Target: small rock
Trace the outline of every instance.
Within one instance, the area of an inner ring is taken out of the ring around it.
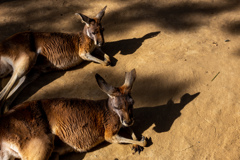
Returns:
[[[218,46],[218,43],[217,42],[213,42],[214,45]]]

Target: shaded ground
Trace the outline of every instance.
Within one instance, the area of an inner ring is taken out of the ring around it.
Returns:
[[[1,0],[0,5],[0,41],[14,33],[28,30],[39,31],[79,32],[83,26],[73,13],[80,12],[90,16],[93,16],[106,5],[108,6],[103,22],[105,29],[105,36],[106,44],[102,49],[110,55],[113,62],[113,67],[106,67],[93,63],[85,63],[67,72],[58,72],[44,75],[25,89],[15,102],[16,104],[26,100],[56,97],[75,97],[93,99],[107,98],[98,88],[94,78],[95,73],[102,75],[107,81],[116,85],[122,85],[124,78],[124,72],[136,67],[137,77],[132,94],[135,101],[135,123],[133,127],[139,138],[143,135],[150,138],[149,144],[140,155],[131,153],[131,145],[124,145],[104,143],[87,153],[75,153],[61,157],[61,159],[120,159],[158,159],[163,160],[168,159],[177,160],[204,159],[227,159],[236,160],[240,159],[240,136],[239,132],[240,114],[240,76],[240,65],[239,61],[240,55],[239,37],[240,31],[240,18],[239,14],[240,0],[160,0],[145,0],[141,1],[135,0],[130,1],[122,0],[109,1],[95,0],[88,2],[80,0],[67,1],[61,0],[48,1],[44,0],[25,0],[21,1],[11,0]]]

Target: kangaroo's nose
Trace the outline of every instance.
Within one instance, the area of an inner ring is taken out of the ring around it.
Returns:
[[[131,119],[128,121],[124,120],[124,123],[128,126],[134,125],[132,124],[134,123],[133,119]]]

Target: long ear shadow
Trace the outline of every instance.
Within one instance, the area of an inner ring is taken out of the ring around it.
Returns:
[[[148,107],[138,108],[134,110],[135,124],[134,122],[133,128],[137,135],[140,135],[146,130],[153,124],[155,124],[154,130],[158,133],[165,132],[169,131],[172,125],[177,118],[181,116],[181,110],[189,103],[197,97],[200,93],[199,91],[198,93],[191,95],[188,93],[184,94],[181,98],[181,99],[180,103],[175,103],[170,99],[166,105],[164,105],[153,107]]]
[[[142,43],[146,40],[150,38],[156,37],[160,32],[160,31],[156,32],[152,32],[147,34],[140,38],[125,39],[123,40],[116,41],[110,42],[106,42],[106,44],[102,47],[103,51],[111,57],[112,66],[115,66],[117,62],[117,58],[116,60],[113,56],[117,54],[120,50],[120,54],[124,55],[133,54],[137,49],[141,47]]]

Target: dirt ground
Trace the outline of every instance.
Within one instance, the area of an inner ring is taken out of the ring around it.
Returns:
[[[86,153],[75,153],[62,156],[61,160],[92,159],[128,160],[137,159],[182,160],[240,160],[240,136],[239,132],[240,116],[240,44],[240,0],[130,0],[93,0],[89,1],[79,0],[66,1],[62,0],[20,0],[0,0],[0,41],[15,33],[28,30],[35,31],[77,32],[82,30],[83,25],[73,13],[78,12],[93,17],[107,4],[106,13],[102,23],[105,28],[105,37],[106,43],[103,49],[112,58],[113,66],[105,67],[95,63],[86,62],[71,70],[51,73],[44,75],[28,86],[16,100],[15,104],[28,100],[58,97],[75,97],[87,99],[101,99],[107,97],[98,87],[94,77],[95,73],[99,73],[110,83],[116,86],[121,85],[124,80],[124,72],[136,68],[137,76],[132,93],[135,103],[134,115],[136,120],[133,128],[139,138],[143,135],[149,138],[148,145],[141,154],[132,154],[131,145],[125,144],[111,144],[105,143]],[[2,81],[3,85],[7,79]]]

